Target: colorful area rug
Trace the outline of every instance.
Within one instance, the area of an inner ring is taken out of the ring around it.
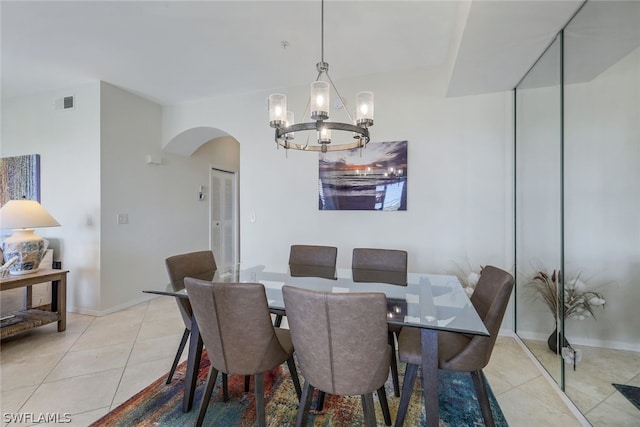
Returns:
[[[120,427],[143,426],[160,426],[165,427],[194,425],[203,393],[209,366],[205,351],[203,355],[193,407],[189,413],[182,413],[182,403],[186,362],[180,365],[171,384],[165,385],[166,376],[160,378],[146,388],[94,423],[91,427],[116,426]],[[440,409],[440,427],[484,426],[470,374],[440,371],[439,379]],[[204,422],[205,426],[254,426],[256,417],[252,383],[250,393],[244,393],[244,377],[233,376],[228,379],[230,400],[226,403],[221,401],[222,389],[219,378],[214,390]],[[265,374],[265,401],[268,426],[290,426],[295,424],[298,403],[288,370],[285,364]],[[364,425],[360,397],[346,397],[326,395],[323,413],[309,416],[309,425],[331,427]],[[404,426],[413,427],[425,426],[425,415],[420,382],[417,381]],[[504,416],[489,386],[488,393],[497,426],[508,426]],[[391,381],[387,381],[387,391],[392,420],[395,420],[399,398],[393,397]],[[376,400],[376,416],[379,426],[385,426],[380,406]]]
[[[624,396],[638,409],[640,410],[640,387],[630,386],[631,385],[615,384],[614,382],[613,386]]]

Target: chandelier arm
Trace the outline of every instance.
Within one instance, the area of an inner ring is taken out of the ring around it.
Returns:
[[[368,129],[356,125],[338,122],[331,122],[319,120],[317,121],[300,123],[276,129],[276,134],[277,138],[281,138],[288,133],[315,130],[319,130],[322,128],[353,132],[367,138],[369,137],[369,133]]]
[[[310,133],[307,133],[307,135],[305,147],[309,147],[311,145],[309,144],[310,138]]]
[[[311,97],[309,97],[308,96],[307,101],[302,117],[303,119],[303,121],[310,109],[311,99]],[[323,72],[324,71],[319,71],[317,76],[315,80],[318,81],[320,78]]]
[[[295,124],[284,128],[275,128],[275,142],[286,149],[294,149],[302,151],[315,151],[322,152],[347,150],[357,148],[363,148],[370,142],[369,129],[350,124],[337,122],[326,122],[318,119],[318,121]],[[320,130],[322,128],[352,132],[360,135],[353,143],[339,144],[323,143],[319,145],[309,145],[310,134],[308,132],[306,145],[293,143],[286,139],[286,134],[293,132]]]
[[[346,108],[346,105],[343,98],[336,87],[331,78],[327,70],[325,73],[331,85],[338,96],[343,107],[349,119],[350,123],[354,123],[354,121],[352,117],[349,112],[348,108]]]
[[[335,145],[327,144],[322,146],[318,146],[312,145],[307,146],[299,144],[277,140],[277,144],[287,149],[293,149],[301,151],[319,152],[323,152],[323,146],[325,152],[340,151],[359,148],[363,148],[366,144],[363,140],[359,140],[352,143],[340,145]]]

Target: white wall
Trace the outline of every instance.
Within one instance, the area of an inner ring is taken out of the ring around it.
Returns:
[[[358,90],[373,90],[376,98],[376,123],[371,129],[372,141],[408,140],[408,210],[404,212],[318,211],[318,154],[289,151],[276,149],[266,107],[267,92],[190,103],[164,108],[163,127],[163,145],[187,129],[202,126],[214,127],[228,133],[240,142],[241,180],[241,261],[245,263],[287,263],[290,244],[296,243],[328,244],[338,246],[338,267],[350,267],[352,248],[368,246],[409,250],[409,270],[439,273],[454,272],[457,264],[493,264],[510,270],[512,265],[512,112],[510,92],[461,98],[445,98],[429,88],[430,76],[424,72],[373,76],[352,81],[335,81],[340,92],[349,102]],[[280,90],[288,95],[290,104],[301,113],[305,106],[307,86]],[[256,222],[249,222],[250,213],[255,213]]]
[[[159,105],[106,83],[102,83],[101,100],[101,133],[102,197],[101,201],[102,227],[101,313],[113,311],[150,297],[141,292],[146,289],[163,289],[168,280],[164,264],[165,257],[180,253],[209,248],[208,202],[199,202],[198,197],[199,186],[208,186],[210,166],[215,166],[228,169],[237,168],[237,158],[227,155],[235,142],[226,137],[206,143],[190,157],[163,153],[160,146],[162,111]],[[128,214],[129,224],[117,225],[117,216],[122,213]],[[148,154],[162,160],[160,165],[146,163]]]
[[[2,134],[1,153],[2,157],[29,154],[41,154],[41,203],[63,226],[36,230],[44,238],[59,239],[60,250],[54,257],[61,260],[64,268],[69,270],[67,295],[69,307],[96,307],[99,303],[100,275],[100,141],[100,110],[99,106],[100,86],[97,82],[63,91],[41,93],[18,98],[2,100]],[[75,108],[67,110],[54,109],[54,100],[67,95],[75,95]]]
[[[101,148],[100,159],[102,175],[101,186],[101,211],[103,220],[101,224],[102,243],[101,258],[101,310],[129,305],[132,301],[145,299],[142,291],[152,278],[161,283],[165,276],[159,259],[165,234],[163,228],[163,211],[167,200],[163,198],[161,180],[162,166],[147,164],[147,155],[159,156],[157,142],[160,137],[161,106],[103,82],[101,86]],[[117,224],[117,214],[128,214],[128,224]]]

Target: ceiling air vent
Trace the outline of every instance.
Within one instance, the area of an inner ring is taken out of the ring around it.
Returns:
[[[74,109],[75,107],[75,102],[74,95],[70,95],[68,96],[60,97],[55,100],[55,109],[58,110],[65,110]]]
[[[67,96],[63,98],[63,108],[66,109],[70,109],[74,108],[74,97],[72,96]]]

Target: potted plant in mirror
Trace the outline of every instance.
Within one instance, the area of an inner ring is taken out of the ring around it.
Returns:
[[[560,270],[554,270],[550,275],[543,271],[539,271],[528,283],[538,297],[542,298],[545,303],[556,320],[556,324],[553,333],[549,336],[548,345],[551,351],[558,353],[558,343],[562,341],[562,347],[566,347],[571,348],[570,344],[561,333],[558,337],[557,324],[557,319],[561,314],[560,309],[564,304],[564,319],[575,318],[573,319],[582,320],[591,317],[595,318],[594,309],[598,307],[604,308],[606,302],[601,293],[586,289],[586,285],[579,277],[579,275],[572,279],[564,281],[564,295],[561,295],[559,291],[562,277]]]

